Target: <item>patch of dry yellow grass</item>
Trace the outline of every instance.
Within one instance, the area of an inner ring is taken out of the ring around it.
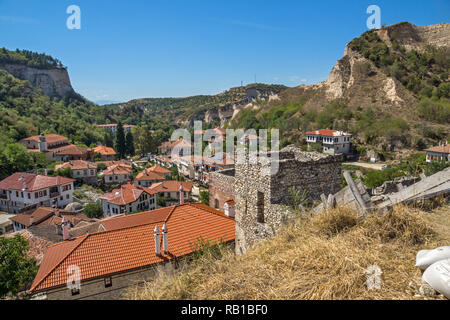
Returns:
[[[129,299],[269,299],[424,299],[416,295],[421,282],[421,271],[414,267],[416,251],[450,244],[450,229],[442,228],[441,223],[448,223],[450,219],[450,211],[448,206],[440,208],[431,213],[426,213],[417,209],[401,206],[386,215],[373,214],[364,219],[348,208],[339,208],[314,216],[301,219],[287,226],[274,238],[263,240],[258,246],[242,256],[236,256],[228,250],[223,250],[221,259],[216,259],[207,254],[182,270],[171,276],[162,274],[153,281],[129,291],[127,295]],[[380,290],[367,290],[366,285],[367,276],[364,270],[373,265],[380,267],[382,272],[382,286]]]

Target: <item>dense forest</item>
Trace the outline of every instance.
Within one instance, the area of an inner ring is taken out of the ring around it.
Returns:
[[[63,69],[67,68],[57,59],[43,53],[38,53],[27,50],[21,50],[11,51],[1,47],[0,52],[0,63],[20,64],[40,69],[55,68],[59,68]]]

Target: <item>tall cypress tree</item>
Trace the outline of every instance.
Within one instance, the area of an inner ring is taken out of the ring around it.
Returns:
[[[109,132],[105,132],[104,137],[104,145],[108,147],[113,148],[114,146],[114,141],[111,133]]]
[[[131,131],[129,131],[126,135],[126,151],[127,155],[132,156],[136,155],[135,154],[134,139],[134,138]]]
[[[117,126],[116,136],[115,147],[117,153],[120,159],[124,158],[126,154],[125,134],[124,133],[123,125],[122,125],[120,121]]]

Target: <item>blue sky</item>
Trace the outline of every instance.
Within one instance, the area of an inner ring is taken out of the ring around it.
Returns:
[[[279,83],[291,86],[316,83],[325,80],[337,60],[342,57],[345,44],[367,30],[366,21],[369,16],[366,12],[368,6],[374,4],[381,8],[381,22],[386,25],[406,21],[419,25],[435,24],[450,21],[450,0],[408,1],[399,0],[379,1],[373,0],[319,1],[211,0],[207,1],[151,0],[144,1],[66,0],[0,0],[0,47],[26,49],[49,54],[59,59],[67,66],[74,89],[91,100],[106,100],[123,101],[146,97],[174,97],[217,93],[239,85],[253,83],[256,75],[257,82],[270,83]],[[70,30],[66,28],[67,7],[73,4],[81,8],[81,30]]]

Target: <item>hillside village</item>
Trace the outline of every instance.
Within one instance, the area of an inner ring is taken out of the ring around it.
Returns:
[[[205,291],[213,297],[229,299],[258,299],[256,285],[249,280],[249,292],[239,289],[237,283],[244,275],[232,276],[237,260],[250,272],[254,267],[261,282],[272,280],[257,266],[259,257],[267,262],[268,268],[276,275],[274,264],[290,266],[299,273],[320,264],[320,257],[310,266],[306,261],[317,253],[309,247],[298,253],[301,246],[315,240],[325,259],[342,263],[325,248],[358,250],[367,245],[375,263],[383,264],[387,279],[395,278],[396,270],[384,265],[387,255],[406,251],[400,260],[412,282],[399,288],[394,285],[388,288],[406,299],[445,299],[442,290],[422,283],[412,260],[415,251],[449,244],[450,152],[448,122],[427,118],[434,133],[424,138],[417,133],[421,128],[403,122],[388,122],[389,115],[377,120],[393,130],[387,137],[379,126],[375,135],[366,130],[376,128],[370,111],[334,99],[346,98],[353,103],[356,95],[349,93],[351,86],[344,69],[350,68],[352,73],[361,72],[354,64],[370,62],[365,77],[387,77],[378,57],[364,58],[364,46],[390,38],[395,43],[391,28],[385,33],[367,34],[347,47],[346,57],[338,63],[327,82],[310,87],[289,88],[256,84],[232,90],[214,98],[195,98],[202,101],[186,114],[176,116],[171,124],[155,120],[158,116],[143,116],[147,112],[159,113],[160,105],[150,98],[131,102],[133,110],[128,118],[125,104],[98,108],[98,115],[83,114],[83,122],[72,122],[59,118],[53,122],[26,123],[27,112],[0,111],[3,123],[0,159],[0,241],[21,241],[27,263],[28,277],[1,298],[18,298],[37,300],[202,298]],[[257,145],[263,140],[258,132],[246,134],[232,143],[236,149],[226,153],[227,128],[274,128],[294,123],[300,114],[302,120],[284,131],[279,150],[272,144],[267,152],[269,162],[251,161],[263,154],[262,146],[255,152],[249,151],[251,145]],[[51,90],[44,95],[27,80],[14,77],[0,64],[2,83],[22,88],[35,108],[61,108],[64,98],[57,107],[51,99],[66,91],[76,96],[74,90]],[[421,99],[443,105],[448,102],[448,78],[440,73],[428,96]],[[188,273],[195,281],[184,296],[168,285],[163,293],[155,293],[155,286],[176,280]],[[399,108],[417,98],[419,88],[405,85],[412,90],[395,92],[391,105]],[[195,154],[194,142],[181,137],[172,140],[171,133],[180,128],[202,137],[202,155]],[[357,283],[358,296],[341,293],[338,284],[333,288],[342,295],[336,298],[370,298],[360,278],[364,276],[365,264],[351,284]],[[320,293],[308,288],[305,294],[288,295],[285,287],[281,298],[335,298],[333,292]],[[70,103],[70,118],[90,108],[90,103],[76,97]],[[212,276],[213,268],[223,270],[224,277],[229,277],[230,287]],[[319,113],[311,109],[316,99],[329,97],[327,104]],[[302,106],[288,97],[300,89],[307,98]],[[164,112],[179,113],[177,102],[168,99],[160,104],[169,106]],[[272,260],[263,254],[279,249],[284,261]],[[194,117],[207,121],[204,130],[194,131]],[[408,126],[422,143],[406,140]],[[262,296],[276,299],[278,287]],[[392,292],[383,291],[377,298],[393,298]],[[13,52],[2,52],[9,66]],[[237,150],[244,150],[244,161],[237,161]],[[349,257],[365,259],[359,252],[349,252]],[[303,265],[298,267],[292,253],[296,252]],[[279,171],[265,175],[275,163]],[[403,81],[392,76],[394,87]],[[374,75],[369,75],[374,66],[381,67]],[[442,71],[440,63],[429,70]],[[335,118],[324,117],[333,110]],[[212,277],[203,279],[198,275],[204,273]],[[409,30],[409,26],[400,25],[400,30]],[[406,39],[398,38],[398,42],[405,45]],[[222,295],[212,290],[222,288]],[[145,117],[153,120],[133,121]],[[58,61],[58,70],[65,70]],[[351,270],[346,264],[341,270]]]

